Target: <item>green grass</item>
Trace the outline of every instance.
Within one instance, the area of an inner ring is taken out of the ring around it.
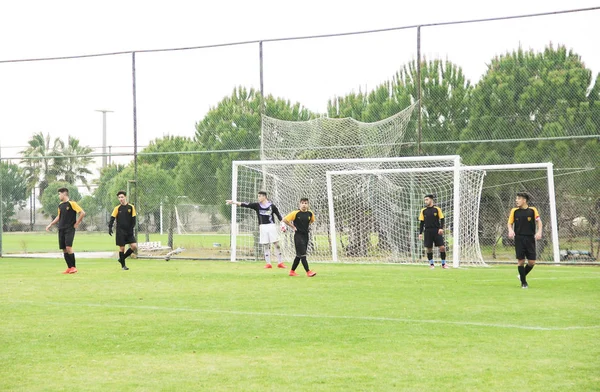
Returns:
[[[493,391],[597,391],[600,380],[597,361],[600,356],[600,303],[598,293],[600,270],[596,267],[570,267],[538,266],[530,273],[530,290],[520,290],[514,265],[475,269],[430,270],[423,266],[315,264],[316,278],[288,277],[285,270],[264,270],[261,263],[244,263],[132,260],[129,271],[121,271],[114,260],[78,259],[79,274],[62,276],[63,260],[1,259],[2,283],[0,287],[0,390],[13,391]]]
[[[38,232],[24,233],[20,232],[18,233],[3,233],[2,238],[2,249],[4,254],[12,254],[46,252],[58,252],[58,237],[56,232]],[[204,249],[212,248],[214,243],[220,243],[223,249],[229,249],[230,245],[230,234],[203,234],[181,235],[174,235],[174,236],[174,248],[181,247],[188,249],[193,249],[197,248]],[[116,249],[114,237],[110,237],[107,233],[78,231],[75,237],[74,248],[76,252],[105,251],[112,251]],[[148,241],[159,241],[166,246],[168,240],[168,234],[150,234]],[[146,236],[143,232],[137,239],[140,243],[147,241]]]

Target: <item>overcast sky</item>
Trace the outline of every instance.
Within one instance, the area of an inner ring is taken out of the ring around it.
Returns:
[[[368,30],[450,21],[495,17],[600,6],[600,0],[567,2],[555,0],[541,2],[508,0],[494,3],[485,2],[434,0],[419,2],[373,0],[369,1],[177,1],[24,1],[4,2],[0,7],[0,60],[23,59],[153,49],[186,47],[233,42]],[[133,142],[132,77],[131,54],[96,58],[0,64],[0,141],[3,157],[15,156],[35,132],[49,133],[53,137],[77,136],[86,146],[102,146],[102,115],[94,110],[105,109],[115,111],[107,116],[107,146],[131,146]],[[259,44],[159,53],[136,54],[137,84],[138,144],[143,145],[163,135],[193,136],[195,123],[236,86],[259,87]],[[328,99],[360,89],[369,89],[390,78],[398,68],[416,57],[416,28],[385,33],[312,40],[269,42],[264,44],[264,84],[266,93],[299,102],[314,111],[324,112]],[[474,84],[486,70],[486,65],[493,56],[520,47],[540,51],[548,44],[565,44],[576,51],[595,75],[600,71],[600,52],[598,46],[600,11],[508,21],[422,28],[422,54],[427,57],[447,59],[461,66]]]

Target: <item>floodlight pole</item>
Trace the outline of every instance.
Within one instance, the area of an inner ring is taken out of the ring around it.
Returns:
[[[107,152],[106,150],[107,146],[106,125],[106,113],[111,113],[115,111],[113,111],[104,109],[100,109],[98,110],[94,110],[97,112],[101,112],[103,116],[102,138],[102,166],[103,168],[107,166]]]

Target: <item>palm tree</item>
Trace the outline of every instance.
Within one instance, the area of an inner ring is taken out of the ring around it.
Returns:
[[[28,147],[24,150],[20,152],[24,158],[20,162],[24,164],[24,168],[27,178],[27,184],[30,191],[39,185],[39,194],[40,198],[50,182],[56,181],[57,177],[55,169],[55,157],[59,155],[62,143],[61,139],[55,138],[53,142],[49,134],[44,136],[42,132],[37,132],[28,142]]]
[[[88,168],[93,162],[93,158],[88,155],[94,151],[89,147],[81,145],[79,139],[69,136],[67,145],[62,144],[60,153],[61,157],[54,160],[54,167],[58,177],[67,182],[75,185],[78,180],[90,190],[86,175],[91,175],[92,171]]]

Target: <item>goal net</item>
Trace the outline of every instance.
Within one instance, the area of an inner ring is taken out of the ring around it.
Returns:
[[[344,260],[358,252],[368,255],[369,259],[390,262],[422,263],[424,251],[421,241],[417,241],[415,234],[418,230],[416,219],[422,206],[423,194],[433,193],[445,216],[445,233],[446,247],[454,266],[465,265],[485,265],[485,261],[505,261],[514,260],[514,250],[512,240],[507,237],[507,216],[514,203],[516,192],[528,191],[532,196],[532,206],[536,207],[545,221],[545,235],[537,244],[537,261],[558,261],[558,236],[556,225],[552,164],[540,164],[498,165],[399,169],[347,170],[327,172],[330,231],[332,235],[332,260]],[[352,204],[363,203],[367,212],[357,216],[353,206],[348,204],[347,200],[355,200]]]
[[[261,160],[328,159],[354,157],[358,158],[398,156],[402,147],[406,145],[407,131],[414,110],[417,106],[418,101],[394,115],[380,121],[367,123],[358,121],[352,118],[331,118],[323,117],[307,121],[286,121],[262,115],[261,138]]]
[[[232,196],[234,200],[247,202],[256,200],[258,191],[265,190],[270,200],[279,208],[280,212],[284,215],[298,208],[300,198],[308,197],[310,201],[310,208],[315,212],[317,220],[311,229],[311,239],[309,247],[310,257],[313,261],[333,261],[331,227],[329,223],[329,202],[327,198],[327,171],[349,170],[431,168],[443,167],[452,168],[460,166],[460,158],[456,156],[432,156],[430,157],[412,157],[306,160],[282,161],[234,161],[232,165]],[[232,235],[231,248],[231,261],[247,259],[262,259],[262,252],[258,244],[258,231],[256,213],[252,210],[232,206],[231,231]],[[342,203],[347,211],[353,211],[358,220],[371,221],[369,215],[374,208],[385,209],[385,206],[368,205],[370,199],[348,198]],[[370,252],[362,252],[364,243],[359,238],[353,239],[350,246],[357,250],[351,256],[353,262],[373,262],[378,261]],[[291,233],[281,234],[280,242],[287,260],[294,257],[293,237]],[[422,195],[413,201],[416,207],[422,205]],[[418,217],[414,216],[413,225]],[[337,237],[342,238],[342,233]]]

